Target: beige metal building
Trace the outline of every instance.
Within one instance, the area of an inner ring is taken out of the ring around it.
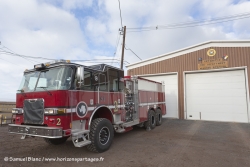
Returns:
[[[152,80],[159,81],[163,81],[165,86],[167,113],[166,117],[197,120],[221,121],[230,122],[241,122],[250,123],[250,117],[249,87],[250,79],[250,41],[211,41],[186,48],[170,53],[151,58],[137,63],[131,64],[127,66],[128,71],[128,75],[139,75]]]
[[[0,112],[10,112],[11,113],[12,112],[12,108],[16,108],[16,103],[14,102],[10,102],[0,101]]]

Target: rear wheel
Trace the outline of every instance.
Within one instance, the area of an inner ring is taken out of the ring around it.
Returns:
[[[107,151],[110,147],[112,143],[114,135],[114,131],[113,127],[111,123],[108,119],[102,118],[97,118],[92,121],[90,128],[89,139],[90,137],[91,144],[87,145],[87,147],[90,151],[102,153],[101,152]]]
[[[162,123],[162,113],[161,109],[157,109],[156,112],[156,126],[160,126]]]
[[[67,141],[68,137],[64,137],[62,138],[58,138],[54,139],[48,138],[44,138],[45,142],[47,142],[49,144],[53,145],[57,145],[65,143]]]
[[[146,130],[150,130],[155,128],[156,124],[156,116],[154,111],[153,110],[149,110],[148,113],[148,122],[147,120],[144,124],[144,128],[145,126]]]

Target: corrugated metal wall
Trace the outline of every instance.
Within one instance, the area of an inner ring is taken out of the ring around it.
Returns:
[[[178,72],[178,82],[179,88],[178,86],[179,100],[179,113],[180,119],[184,119],[184,92],[183,71],[194,71],[198,70],[198,64],[200,63],[199,58],[202,58],[202,60],[215,59],[222,58],[222,56],[228,55],[228,68],[248,66],[247,71],[248,69],[248,82],[250,85],[250,47],[211,47],[209,48],[208,48],[193,52],[176,57],[165,60],[151,64],[128,70],[128,75],[133,75],[152,74],[161,73]],[[216,55],[212,57],[207,56],[207,51],[210,49],[215,49],[216,51]]]

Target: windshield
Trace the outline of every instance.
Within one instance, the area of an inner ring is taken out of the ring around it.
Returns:
[[[30,92],[37,91],[56,90],[65,90],[70,88],[71,82],[72,69],[69,67],[59,67],[57,68],[47,69],[43,71],[37,71],[25,74],[22,79],[21,83],[19,87],[18,92]]]

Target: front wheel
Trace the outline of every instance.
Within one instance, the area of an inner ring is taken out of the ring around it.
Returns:
[[[68,137],[63,137],[61,138],[57,138],[53,139],[49,138],[44,138],[45,142],[47,142],[49,144],[53,145],[57,145],[65,143],[67,141]]]
[[[102,118],[97,118],[92,121],[90,128],[89,139],[90,137],[91,144],[87,145],[87,148],[91,151],[100,153],[108,150],[110,147],[112,143],[114,135],[114,131],[113,127],[111,123],[108,119]]]

